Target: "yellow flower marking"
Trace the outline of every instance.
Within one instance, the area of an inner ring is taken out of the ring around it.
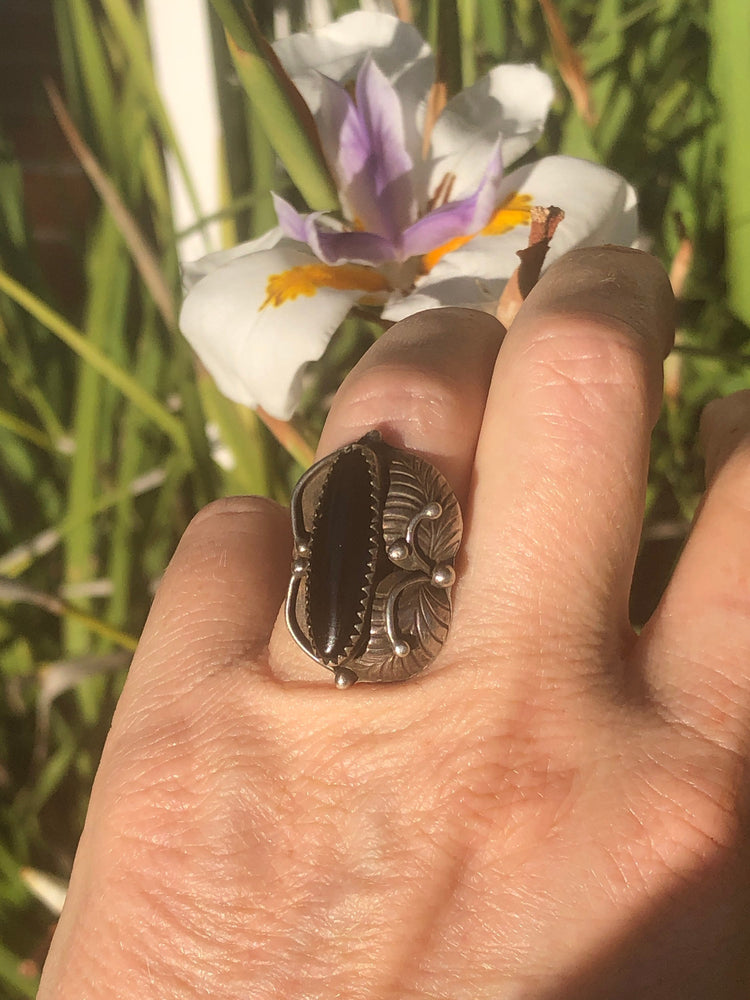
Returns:
[[[329,265],[322,263],[297,266],[286,271],[270,275],[266,287],[266,297],[260,309],[270,306],[277,307],[300,296],[313,297],[320,288],[329,288],[341,290],[361,290],[364,294],[389,290],[390,286],[384,277],[373,268],[355,264]]]
[[[530,223],[532,195],[513,192],[503,201],[487,225],[481,230],[473,234],[455,237],[424,255],[423,260],[425,271],[429,272],[446,254],[466,244],[477,236],[488,235],[499,235],[521,225]]]

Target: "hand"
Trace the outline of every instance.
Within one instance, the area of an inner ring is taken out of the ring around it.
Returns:
[[[451,482],[466,514],[451,634],[433,668],[408,683],[335,690],[330,675],[296,648],[277,614],[288,579],[291,546],[287,512],[258,497],[220,500],[195,517],[166,572],[118,708],[96,782],[66,905],[45,971],[39,1000],[318,998],[448,998],[452,1000],[747,997],[750,992],[750,876],[746,773],[750,724],[750,393],[711,405],[704,425],[710,487],[696,524],[660,608],[638,638],[627,623],[628,594],[641,525],[650,432],[661,402],[661,363],[671,343],[673,302],[666,277],[652,257],[633,251],[608,248],[577,251],[551,268],[528,298],[494,362],[503,330],[486,314],[453,309],[422,313],[388,331],[359,364],[336,397],[321,443],[322,455],[378,427],[389,442],[427,456]]]

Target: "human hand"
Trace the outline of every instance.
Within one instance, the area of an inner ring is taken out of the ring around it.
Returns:
[[[609,247],[578,251],[551,267],[524,304],[493,367],[502,329],[484,314],[454,309],[423,313],[391,329],[368,353],[338,394],[321,442],[322,455],[378,427],[389,442],[424,455],[444,472],[463,506],[465,525],[451,633],[434,666],[408,683],[335,689],[328,674],[296,648],[277,613],[288,581],[290,541],[287,512],[257,497],[217,501],[194,519],[166,572],[124,690],[99,770],[66,904],[43,977],[39,1000],[147,998],[449,998],[453,1000],[748,996],[749,852],[746,774],[750,728],[750,394],[711,405],[704,425],[710,489],[662,604],[638,638],[628,624],[628,594],[641,525],[650,432],[660,405],[662,360],[672,341],[672,299],[666,277],[652,257]]]

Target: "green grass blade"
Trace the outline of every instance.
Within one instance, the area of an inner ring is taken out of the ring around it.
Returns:
[[[497,3],[483,3],[479,5],[478,16],[480,26],[478,34],[483,40],[484,45],[497,59],[501,60],[505,58],[507,46],[506,33],[506,11],[505,6]]]
[[[750,18],[746,0],[713,0],[711,11],[713,48],[713,84],[723,110],[725,152],[723,178],[727,201],[727,218],[728,280],[731,308],[746,324],[750,325],[750,132],[747,127],[747,103],[750,92]]]
[[[438,8],[437,19],[436,79],[445,85],[448,98],[460,92],[463,86],[462,75],[462,32],[456,0],[442,0],[440,4],[434,5]]]
[[[188,441],[183,424],[151,395],[132,377],[106,355],[58,313],[0,269],[0,289],[35,318],[52,333],[73,350],[85,362],[102,375],[170,437],[181,451],[189,453]]]
[[[112,462],[112,441],[117,438],[113,395],[102,375],[89,365],[79,365],[76,385],[73,435],[75,446],[68,483],[67,509],[72,512],[84,505],[95,492],[103,468]],[[121,238],[111,218],[103,212],[87,257],[88,287],[84,326],[86,341],[99,349],[107,342],[123,357],[123,328],[126,320],[131,267],[123,251]],[[67,537],[65,545],[65,585],[75,585],[88,580],[97,570],[98,533],[93,521],[84,521]],[[90,631],[73,616],[65,616],[64,645],[67,655],[76,656],[90,651]],[[83,685],[79,692],[85,721],[92,725],[98,713],[98,702],[87,696],[92,686]],[[84,601],[81,608],[90,610],[90,602]]]
[[[16,998],[31,998],[31,1000],[36,996],[38,987],[38,977],[25,975],[21,968],[21,960],[0,942],[0,982],[4,983],[9,992],[5,994],[7,1000],[16,1000]]]
[[[113,627],[74,605],[68,603],[55,596],[31,589],[13,581],[0,579],[0,602],[11,604],[29,604],[42,609],[55,616],[82,624],[92,633],[125,649],[132,651],[137,647],[137,638]]]
[[[226,484],[229,492],[236,494],[249,494],[270,495],[272,486],[267,465],[260,422],[255,413],[240,407],[221,394],[212,379],[204,375],[200,380],[200,390],[207,416],[217,425],[221,439],[233,455],[236,466],[225,473]],[[243,419],[244,415],[249,415],[248,424]]]
[[[164,469],[151,469],[131,482],[105,492],[95,499],[91,498],[84,508],[69,513],[58,523],[27,541],[21,542],[0,556],[0,577],[17,578],[38,560],[52,551],[81,523],[113,508],[128,495],[136,497],[160,488],[172,478],[179,480],[185,474],[179,459],[173,458]]]
[[[65,450],[65,443],[69,441],[65,430],[50,401],[36,377],[36,372],[28,347],[23,337],[25,331],[20,330],[11,345],[8,328],[0,316],[0,361],[7,369],[7,385],[19,399],[24,401],[35,413],[50,440],[55,442],[61,452]]]
[[[101,148],[110,157],[115,157],[120,144],[115,107],[115,96],[109,64],[93,13],[92,5],[84,0],[66,0],[62,5],[66,11],[82,84],[85,89],[85,98]]]
[[[265,132],[293,181],[312,210],[332,210],[338,207],[338,195],[320,147],[312,115],[260,32],[250,7],[242,0],[210,0],[224,26],[230,51],[245,91],[256,110]]]
[[[47,434],[16,415],[6,410],[0,409],[0,427],[10,431],[25,440],[50,453],[60,454],[54,443]]]
[[[458,11],[460,34],[461,58],[461,72],[463,88],[471,86],[477,80],[476,49],[477,27],[478,15],[477,0],[458,0]]]

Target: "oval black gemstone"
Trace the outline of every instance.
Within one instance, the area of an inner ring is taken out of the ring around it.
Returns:
[[[307,584],[310,639],[317,655],[327,661],[336,661],[361,633],[361,612],[370,604],[363,593],[371,560],[371,539],[374,527],[372,470],[363,451],[356,448],[338,455],[322,490],[312,526]]]

